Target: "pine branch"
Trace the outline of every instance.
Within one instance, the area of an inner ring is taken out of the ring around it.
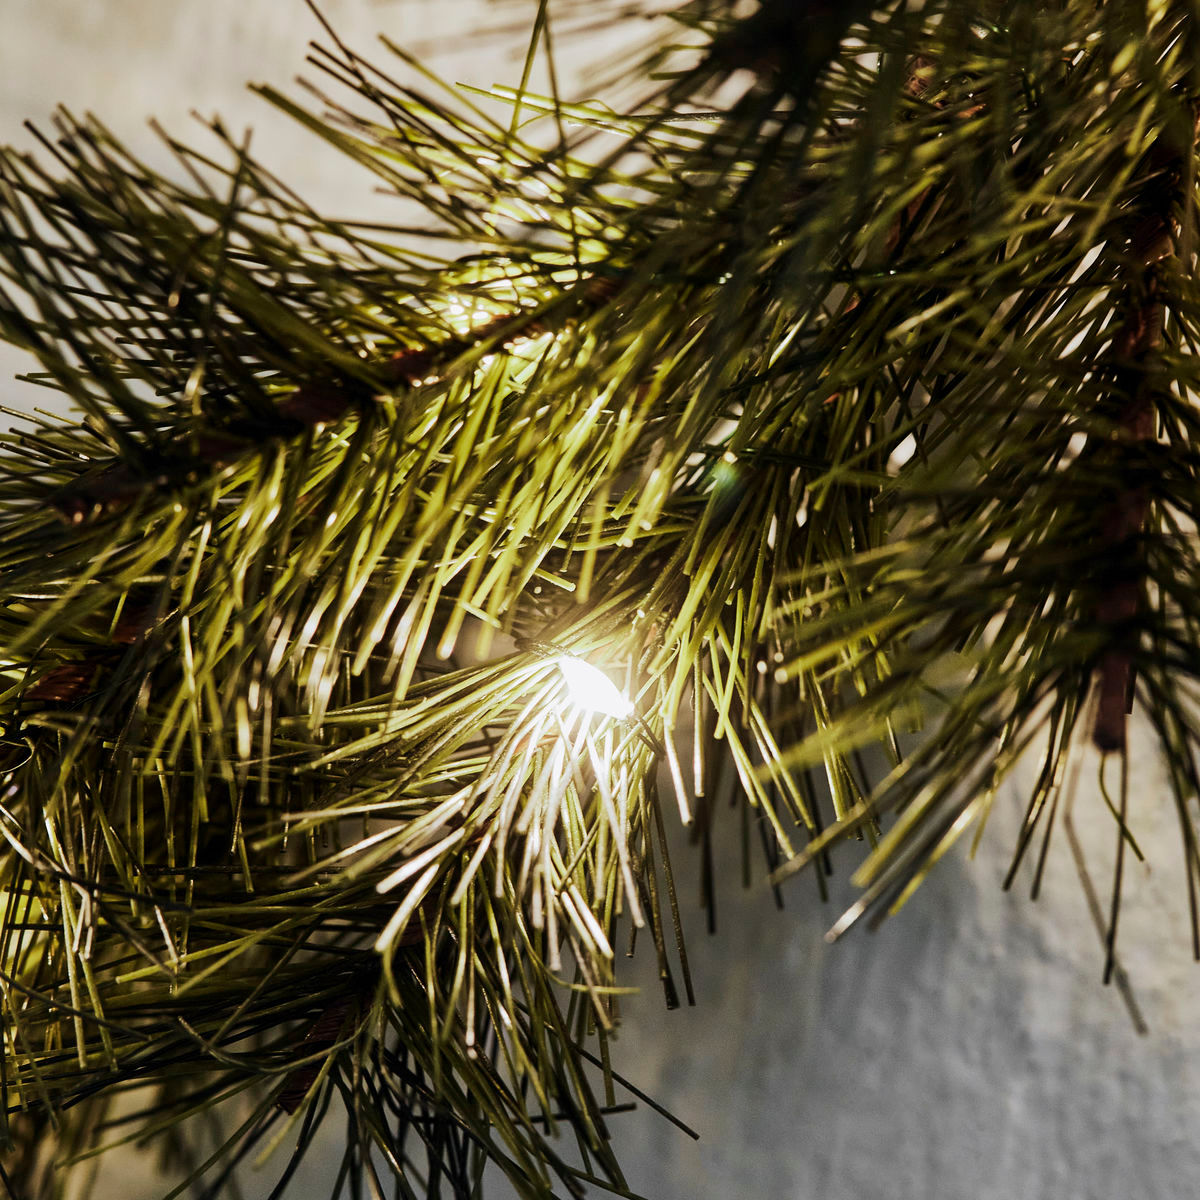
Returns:
[[[246,1156],[297,1138],[280,1186],[291,1179],[335,1096],[348,1117],[344,1178],[361,1192],[385,1161],[403,1195],[474,1194],[489,1160],[527,1197],[627,1188],[609,1145],[606,1115],[621,1108],[608,1051],[621,991],[615,947],[643,929],[670,1006],[693,996],[665,824],[677,814],[711,840],[715,810],[732,794],[761,834],[775,884],[853,836],[870,838],[861,900],[834,929],[895,910],[974,821],[1027,750],[1042,755],[1012,873],[1035,845],[1039,881],[1066,764],[1086,739],[1125,753],[1125,707],[1132,688],[1169,757],[1194,905],[1197,613],[1195,376],[1193,15],[1173,6],[809,6],[770,3],[743,19],[729,6],[683,5],[675,19],[705,40],[688,61],[655,56],[663,79],[626,115],[511,91],[512,104],[556,119],[555,148],[536,150],[519,123],[409,85],[340,43],[313,52],[320,116],[273,92],[267,95],[396,197],[392,226],[325,221],[223,132],[210,156],[168,138],[187,184],[149,171],[96,122],[61,116],[41,158],[0,158],[0,326],[80,414],[11,435],[0,463],[0,710],[4,716],[0,980],[10,1033],[1,1080],[9,1109],[60,1115],[74,1160],[99,1152],[108,1096],[133,1085],[161,1089],[115,1138],[176,1137],[185,1185],[216,1197]],[[224,1115],[212,1148],[191,1152],[179,1130]],[[1104,817],[1133,846],[1127,786]],[[571,691],[590,666],[606,675],[601,703]],[[749,70],[742,97],[717,110],[712,89]],[[615,148],[590,154],[595,129],[621,133]],[[1114,965],[1120,857],[1107,939]]]

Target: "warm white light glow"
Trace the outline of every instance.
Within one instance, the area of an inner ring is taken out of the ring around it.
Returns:
[[[621,719],[629,717],[634,709],[633,704],[602,671],[580,658],[565,654],[558,656],[556,661],[566,681],[571,700],[582,709]]]

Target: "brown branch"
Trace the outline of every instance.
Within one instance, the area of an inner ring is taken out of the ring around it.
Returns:
[[[1123,458],[1135,473],[1139,447],[1156,439],[1156,369],[1162,345],[1165,314],[1163,285],[1175,259],[1179,227],[1176,213],[1187,201],[1186,163],[1191,147],[1172,142],[1165,130],[1145,155],[1143,190],[1132,208],[1128,242],[1132,269],[1126,318],[1111,348],[1116,404],[1115,426],[1111,439],[1118,466]],[[1099,532],[1100,555],[1108,565],[1107,584],[1094,609],[1094,617],[1111,641],[1095,667],[1098,702],[1092,733],[1094,745],[1105,752],[1125,749],[1127,717],[1132,708],[1135,679],[1136,622],[1140,611],[1144,574],[1138,549],[1151,508],[1147,486],[1131,478],[1102,513]],[[1200,130],[1200,106],[1192,104],[1192,140]]]
[[[52,667],[24,692],[23,699],[42,705],[73,704],[91,691],[99,667],[96,662],[85,660],[77,662],[68,662]]]
[[[263,450],[263,446],[341,421],[351,407],[367,403],[378,391],[417,387],[443,381],[458,359],[472,350],[488,351],[511,348],[515,343],[544,334],[555,323],[533,311],[495,318],[461,336],[428,346],[406,349],[375,365],[377,388],[361,379],[319,380],[301,385],[276,405],[277,424],[268,427],[244,425],[185,434],[155,472],[145,473],[120,460],[95,468],[51,496],[50,501],[68,523],[76,525],[120,511],[143,494],[193,485],[211,474],[213,467],[223,468]],[[616,295],[622,281],[613,276],[593,276],[562,297],[586,316],[600,309]]]
[[[358,1000],[357,996],[343,996],[327,1007],[317,1018],[300,1043],[301,1056],[306,1056],[331,1047],[335,1044],[352,1008],[358,1010]],[[275,1098],[275,1105],[290,1115],[295,1113],[318,1076],[321,1066],[317,1061],[291,1071],[285,1078],[284,1085]]]

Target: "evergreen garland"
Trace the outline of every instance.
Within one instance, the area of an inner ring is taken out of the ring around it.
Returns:
[[[396,197],[390,226],[323,219],[228,136],[214,156],[170,139],[181,170],[169,179],[130,156],[98,121],[60,114],[40,156],[0,156],[0,334],[37,357],[39,381],[70,397],[75,419],[39,418],[7,437],[0,460],[0,972],[8,1186],[34,1186],[43,1141],[66,1164],[135,1137],[165,1146],[179,1193],[220,1197],[237,1165],[275,1145],[282,1197],[328,1111],[346,1113],[343,1195],[475,1196],[490,1162],[526,1197],[630,1191],[609,1146],[605,1118],[631,1098],[609,1039],[619,1016],[619,954],[633,940],[656,956],[668,1004],[692,997],[665,829],[682,818],[707,849],[728,796],[761,815],[769,879],[778,884],[852,834],[867,840],[862,899],[834,928],[894,911],[964,830],[981,825],[1003,779],[1027,750],[1042,757],[1009,879],[1027,859],[1035,889],[1072,763],[1101,752],[1118,850],[1106,936],[1112,973],[1128,831],[1127,711],[1144,712],[1169,764],[1196,930],[1197,457],[1196,146],[1200,23],[1180,0],[863,3],[692,0],[673,14],[687,51],[665,45],[643,69],[659,81],[631,115],[513,92],[513,118],[399,81],[419,67],[395,44],[374,64],[336,40],[315,51],[320,113],[262,90]],[[550,151],[527,139],[521,113],[547,113],[558,133]],[[581,701],[571,687],[598,668],[609,695]],[[187,1131],[224,1119],[211,1152]]]

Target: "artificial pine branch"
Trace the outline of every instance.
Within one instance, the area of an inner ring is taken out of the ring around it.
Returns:
[[[1140,701],[1169,758],[1195,910],[1196,463],[1194,238],[1195,16],[1182,4],[795,5],[773,0],[745,18],[730,4],[686,3],[674,17],[697,38],[688,57],[654,55],[659,82],[629,115],[510,91],[512,106],[554,117],[559,142],[546,152],[488,109],[417,91],[337,41],[313,54],[322,114],[266,93],[395,196],[392,226],[324,220],[215,126],[224,158],[169,140],[186,185],[136,162],[98,122],[61,116],[41,155],[0,158],[0,327],[78,411],[10,435],[0,467],[2,769],[0,975],[8,1035],[0,1085],[9,1119],[57,1124],[58,1154],[81,1164],[110,1141],[160,1139],[184,1188],[217,1197],[241,1162],[289,1141],[281,1195],[332,1107],[347,1114],[340,1186],[367,1195],[385,1173],[402,1195],[475,1195],[489,1161],[526,1197],[629,1190],[609,1145],[606,1117],[624,1107],[613,1057],[624,938],[650,943],[669,1005],[692,995],[666,824],[676,813],[708,842],[730,793],[755,814],[775,884],[855,834],[869,838],[861,901],[836,926],[895,910],[993,798],[1024,751],[1042,755],[1012,873],[1040,834],[1039,879],[1068,761],[1095,746],[1122,756],[1108,953],[1113,970],[1122,863],[1130,835],[1125,708]],[[606,669],[616,706],[572,701],[568,683],[588,664]],[[110,1104],[131,1088],[154,1100],[122,1116]],[[752,80],[725,108],[711,101],[741,71]],[[211,1147],[183,1135],[216,1119]]]

